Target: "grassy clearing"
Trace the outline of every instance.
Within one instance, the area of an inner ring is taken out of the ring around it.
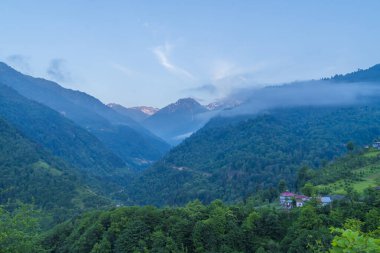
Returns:
[[[352,186],[357,192],[362,193],[366,188],[380,185],[380,164],[374,164],[367,166],[352,171],[361,178],[357,180],[347,179],[342,179],[335,182],[325,185],[318,185],[317,188],[320,189],[326,188],[330,189],[333,194],[345,194],[345,187]],[[363,155],[369,157],[373,157],[375,152],[370,152]],[[376,152],[376,153],[380,154],[380,152]]]

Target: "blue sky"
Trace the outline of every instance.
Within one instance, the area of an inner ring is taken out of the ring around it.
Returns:
[[[182,97],[194,97],[205,103],[224,96],[233,90],[243,87],[323,77],[369,67],[380,62],[380,14],[380,1],[322,1],[224,1],[218,0],[196,1],[139,1],[73,0],[57,1],[1,0],[0,5],[0,59],[25,73],[54,80],[66,87],[82,90],[100,99],[105,103],[116,102],[126,106],[147,105],[161,107]]]

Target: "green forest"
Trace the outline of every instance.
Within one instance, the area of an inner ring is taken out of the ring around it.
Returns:
[[[84,184],[82,179],[83,175],[76,171],[71,169],[66,163],[53,156],[48,152],[41,149],[34,143],[27,139],[13,127],[0,118],[0,167],[1,171],[0,184],[1,188],[0,195],[0,205],[6,206],[6,209],[11,211],[17,207],[19,202],[33,204],[46,215],[44,222],[47,225],[63,221],[84,209],[110,205],[111,201],[109,199],[97,194]]]
[[[375,104],[367,106],[327,107],[304,107],[272,110],[256,116],[251,116],[231,118],[216,118],[212,120],[204,127],[171,151],[161,160],[152,167],[145,171],[127,186],[133,203],[142,204],[169,205],[181,205],[197,198],[206,203],[210,203],[213,199],[220,199],[228,203],[242,201],[256,192],[276,187],[278,183],[282,179],[286,181],[290,190],[297,190],[296,175],[301,166],[307,166],[313,169],[319,169],[325,166],[328,162],[337,158],[346,152],[346,144],[352,140],[359,148],[370,143],[380,135],[380,131],[377,127],[380,123],[380,107]]]
[[[287,182],[282,179],[276,188],[260,191],[244,200],[234,204],[227,204],[217,199],[206,205],[198,200],[192,201],[181,207],[124,206],[102,209],[97,208],[92,211],[79,213],[72,218],[49,229],[46,225],[46,215],[41,208],[16,202],[12,211],[5,207],[0,209],[0,226],[2,233],[0,237],[1,252],[161,252],[313,252],[380,252],[380,191],[372,185],[359,192],[353,186],[358,182],[365,182],[368,176],[378,176],[379,172],[376,168],[380,164],[380,151],[373,149],[358,149],[350,143],[347,146],[347,154],[317,171],[304,166],[297,173],[296,180],[298,191],[313,197],[334,193],[334,189],[324,186],[345,179],[343,197],[329,205],[322,205],[316,197],[300,208],[284,209],[278,204],[278,196],[280,192],[287,189]],[[366,174],[357,173],[359,168],[375,168]]]
[[[152,252],[374,252],[380,252],[380,191],[369,188],[361,195],[350,194],[344,200],[336,201],[330,206],[321,206],[318,202],[312,201],[302,208],[295,208],[288,210],[279,209],[274,205],[255,207],[255,200],[249,199],[243,203],[232,205],[226,205],[221,201],[217,200],[208,205],[204,205],[199,201],[192,201],[183,207],[175,208],[158,208],[150,206],[140,207],[120,207],[105,211],[95,211],[82,214],[62,224],[47,232],[41,232],[38,223],[38,213],[27,207],[20,208],[12,215],[2,210],[0,222],[0,226],[3,230],[0,240],[3,252]]]

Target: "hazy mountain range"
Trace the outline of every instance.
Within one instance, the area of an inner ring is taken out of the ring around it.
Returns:
[[[207,105],[206,106],[202,105],[193,98],[183,98],[160,109],[146,106],[135,107],[127,108],[117,104],[108,104],[109,107],[121,114],[129,117],[140,123],[144,127],[170,144],[174,146],[178,144],[202,127],[211,117],[217,114],[217,112],[225,107],[224,102],[218,102]]]
[[[164,141],[147,130],[138,123],[126,115],[117,112],[104,104],[97,99],[85,93],[64,88],[56,83],[50,81],[21,74],[3,63],[0,63],[0,83],[9,86],[27,98],[34,100],[55,110],[65,117],[71,120],[94,135],[125,162],[131,167],[140,168],[145,167],[161,157],[169,149],[169,145]]]

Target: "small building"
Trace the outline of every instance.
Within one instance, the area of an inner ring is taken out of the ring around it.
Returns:
[[[372,146],[372,147],[377,149],[380,150],[380,141],[377,141],[373,143]]]
[[[298,199],[303,200],[301,201],[306,201],[310,200],[310,197],[303,195],[295,195],[295,198]]]
[[[328,196],[323,196],[325,197],[321,197],[320,200],[321,204],[324,206],[331,204],[332,201],[330,197]]]
[[[290,209],[294,207],[302,207],[304,206],[306,202],[310,201],[313,197],[302,195],[297,194],[287,191],[280,194],[280,204],[283,208]],[[330,196],[326,196],[318,197],[314,198],[323,206],[330,205],[334,199],[341,199],[345,197],[342,195],[332,195]]]
[[[296,207],[303,207],[304,203],[302,200],[298,199],[296,199]]]
[[[300,195],[287,191],[280,194],[280,203],[284,208],[289,209],[293,208],[294,206],[299,207],[300,207],[304,206],[305,202],[309,201],[310,199],[310,197],[304,195]]]
[[[280,204],[285,208],[289,209],[293,207],[293,201],[295,198],[296,194],[287,191],[280,194]]]
[[[303,195],[295,195],[296,202],[296,206],[298,207],[302,207],[306,201],[308,201],[311,199],[307,196]]]
[[[291,192],[286,191],[286,192],[281,193],[280,196],[280,201],[282,200],[284,201],[290,198],[295,197],[296,194],[295,194]]]

